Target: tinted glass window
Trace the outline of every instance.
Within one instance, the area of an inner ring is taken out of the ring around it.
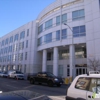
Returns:
[[[60,40],[60,30],[59,30],[57,31],[56,32],[56,40]]]
[[[85,25],[83,25],[81,26],[73,27],[73,37],[75,37],[86,36],[86,32]]]
[[[60,16],[57,16],[56,19],[56,25],[59,25],[60,23]]]
[[[51,19],[46,22],[45,23],[45,29],[48,29],[52,27],[52,19]]]
[[[62,32],[62,39],[66,39],[67,37],[67,29],[63,29]]]
[[[84,9],[80,10],[74,11],[72,13],[72,20],[74,20],[83,19],[85,16]]]

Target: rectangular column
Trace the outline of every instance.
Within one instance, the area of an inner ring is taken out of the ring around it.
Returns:
[[[53,74],[57,76],[58,76],[58,48],[56,47],[54,47],[53,56]]]
[[[46,71],[46,67],[47,55],[47,50],[43,50],[43,54],[42,65],[42,71]]]

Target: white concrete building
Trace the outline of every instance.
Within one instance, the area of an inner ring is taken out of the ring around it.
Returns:
[[[0,70],[18,69],[19,70],[26,73],[34,73],[40,71],[48,71],[53,73],[56,75],[64,77],[77,75],[82,74],[87,72],[87,67],[88,59],[93,59],[91,58],[100,59],[100,27],[99,29],[100,23],[100,0],[56,0],[55,2],[51,4],[42,11],[39,15],[36,20],[30,22],[0,38]]]

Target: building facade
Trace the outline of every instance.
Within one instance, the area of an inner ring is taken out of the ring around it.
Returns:
[[[99,29],[100,23],[100,0],[56,0],[55,2],[51,4],[47,7],[38,15],[37,19],[33,21],[28,23],[17,29],[0,38],[0,70],[7,71],[5,70],[16,69],[20,70],[25,73],[34,73],[40,71],[46,71],[54,73],[56,75],[64,77],[71,76],[75,76],[77,75],[86,73],[88,69],[88,59],[100,59],[100,45],[99,47],[100,39],[100,27]]]

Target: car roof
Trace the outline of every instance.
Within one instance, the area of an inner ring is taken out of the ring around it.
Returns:
[[[96,78],[100,78],[100,74],[94,74],[86,75],[88,74],[83,74],[76,77],[85,77]]]

